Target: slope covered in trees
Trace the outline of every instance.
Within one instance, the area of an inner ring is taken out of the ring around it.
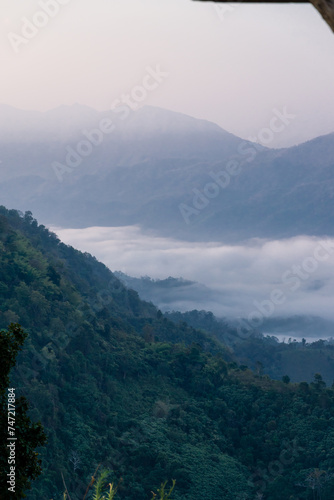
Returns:
[[[35,479],[41,472],[40,460],[35,448],[44,444],[46,437],[40,424],[32,423],[27,414],[28,405],[24,397],[17,398],[15,389],[9,386],[9,374],[11,369],[15,364],[16,357],[23,344],[26,334],[18,325],[10,324],[8,330],[0,330],[0,437],[0,486],[1,498],[21,498],[26,490],[30,488],[31,480]]]
[[[257,330],[243,331],[225,320],[216,318],[212,312],[193,310],[183,313],[174,311],[164,314],[167,318],[178,324],[185,323],[210,335],[231,348],[236,361],[240,364],[246,365],[253,369],[260,366],[263,373],[268,375],[272,378],[280,380],[284,375],[289,374],[291,381],[297,382],[312,381],[316,373],[320,372],[324,380],[331,385],[334,379],[334,339],[320,340],[308,342],[304,337],[298,341],[288,338],[286,342],[279,342],[278,338],[273,335],[265,335]],[[296,321],[300,321],[300,329],[306,323],[304,317],[297,317]],[[319,337],[324,334],[322,330],[317,330]],[[311,322],[311,318],[307,318]]]
[[[333,498],[334,484],[331,475],[334,469],[334,392],[318,377],[310,384],[294,384],[270,379],[236,364],[229,350],[216,340],[184,323],[177,325],[166,318],[151,304],[141,301],[136,292],[126,289],[106,267],[87,254],[83,254],[63,244],[43,226],[39,226],[30,213],[23,214],[1,207],[0,212],[0,328],[13,321],[20,323],[29,334],[11,382],[31,403],[30,415],[33,421],[41,420],[49,441],[41,451],[43,473],[26,497],[30,500],[61,499],[63,490],[62,473],[73,500],[81,499],[98,463],[113,471],[115,481],[123,477],[116,497],[125,500],[143,500],[166,479],[176,479],[174,500],[241,500],[257,498],[257,493],[270,500],[286,498],[311,499],[316,487],[326,499]]]

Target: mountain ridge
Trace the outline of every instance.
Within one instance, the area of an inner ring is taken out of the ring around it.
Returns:
[[[334,165],[334,134],[329,134],[291,148],[269,149],[238,138],[209,122],[153,107],[144,107],[136,111],[126,111],[122,105],[117,112],[97,113],[98,119],[83,132],[80,126],[67,144],[51,134],[48,141],[35,142],[2,143],[2,178],[0,182],[0,196],[4,204],[10,206],[17,190],[21,193],[15,208],[32,211],[47,225],[73,227],[138,225],[159,235],[187,240],[236,242],[254,238],[282,238],[305,234],[315,236],[334,236],[334,229],[331,223],[334,195],[332,176]],[[31,175],[39,177],[39,181],[25,192],[25,185]],[[115,129],[110,128],[104,134],[105,127],[110,115],[115,117]]]

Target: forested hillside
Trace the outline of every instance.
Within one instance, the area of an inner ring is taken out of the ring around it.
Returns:
[[[304,337],[299,340],[288,338],[283,342],[279,342],[278,338],[273,335],[265,335],[258,330],[243,331],[235,325],[222,319],[217,319],[210,311],[202,311],[194,310],[185,313],[175,312],[165,313],[166,317],[178,324],[185,323],[212,336],[225,345],[229,346],[236,361],[240,364],[246,365],[255,370],[259,370],[275,379],[280,379],[288,373],[292,382],[311,382],[316,374],[320,372],[324,380],[330,385],[334,382],[334,339],[311,341],[307,341]],[[319,336],[323,334],[323,330],[316,330]],[[302,318],[298,318],[301,325],[305,324]]]
[[[274,381],[235,363],[232,353],[218,341],[184,323],[174,324],[151,304],[141,301],[136,292],[126,289],[106,267],[95,259],[61,243],[56,236],[37,223],[28,211],[25,215],[0,207],[0,327],[5,328],[12,322],[20,323],[28,336],[12,377],[12,385],[30,401],[32,421],[41,420],[49,441],[41,451],[43,473],[27,494],[28,500],[61,499],[64,490],[62,473],[73,500],[81,500],[97,464],[112,469],[115,482],[122,478],[117,498],[125,500],[146,500],[162,481],[176,478],[175,500],[241,500],[261,498],[272,500],[293,499],[312,499],[314,491],[321,492],[323,500],[334,496],[334,393],[317,375],[312,383],[292,384],[287,381]]]

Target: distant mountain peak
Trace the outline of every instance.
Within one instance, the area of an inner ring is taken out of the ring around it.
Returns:
[[[5,104],[0,104],[0,139],[2,143],[9,142],[40,142],[60,140],[67,141],[79,135],[83,129],[97,128],[102,119],[108,118],[117,123],[117,132],[124,134],[135,134],[140,138],[147,135],[168,134],[176,135],[203,134],[217,134],[229,137],[235,137],[216,124],[207,120],[195,118],[186,114],[154,106],[146,105],[134,111],[129,109],[129,113],[125,119],[119,119],[119,115],[111,110],[101,112],[91,107],[79,103],[69,104],[64,104],[46,111],[21,110]]]
[[[145,105],[131,114],[124,127],[128,129],[140,127],[143,133],[149,133],[159,134],[164,133],[181,134],[198,133],[213,133],[224,134],[229,137],[233,135],[223,129],[218,125],[207,120],[196,118],[187,114],[159,107],[149,105]]]

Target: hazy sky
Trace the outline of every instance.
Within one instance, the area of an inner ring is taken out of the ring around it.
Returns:
[[[150,92],[143,104],[156,105],[215,122],[227,130],[245,138],[255,135],[270,122],[273,108],[284,108],[296,115],[293,125],[277,136],[271,146],[290,145],[316,136],[334,131],[334,35],[315,9],[310,4],[262,5],[233,4],[226,8],[210,2],[201,3],[186,0],[72,0],[1,0],[0,27],[0,55],[2,63],[0,86],[1,102],[23,109],[46,110],[64,104],[82,103],[100,110],[108,110],[112,102],[142,83],[149,67],[158,66],[169,75],[158,88]],[[27,19],[37,24],[38,28],[27,24]]]

